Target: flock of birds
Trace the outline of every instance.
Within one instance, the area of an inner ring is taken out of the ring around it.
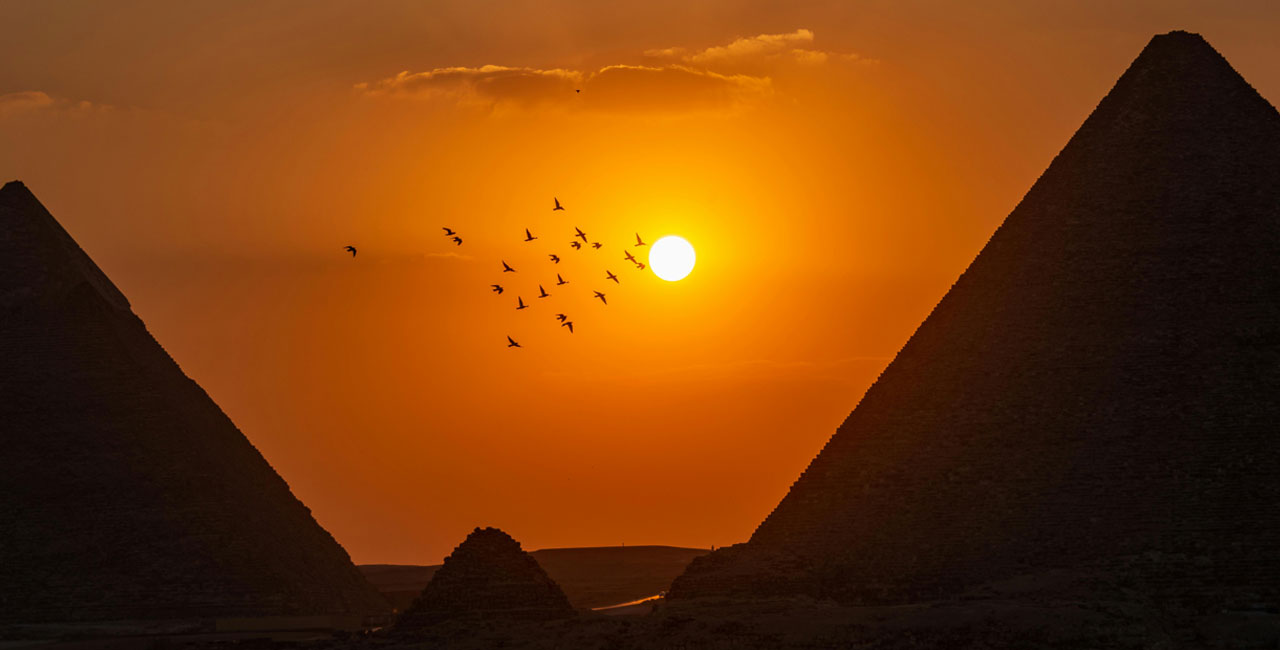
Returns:
[[[597,241],[590,241],[587,235],[582,229],[575,226],[575,234],[568,244],[578,252],[588,245],[597,251],[603,248],[604,244]],[[565,313],[556,313],[555,319],[572,334],[574,330],[574,324]],[[443,227],[444,233],[457,247],[464,243],[460,235],[451,228]],[[639,270],[644,270],[647,265],[637,260],[630,250],[624,250],[624,260],[631,262]],[[620,284],[620,279],[612,271],[605,269],[605,280]],[[593,297],[600,300],[603,305],[607,306],[606,293],[594,289]],[[539,239],[526,227],[523,242],[530,243]],[[516,269],[501,259],[502,273],[517,273]],[[507,290],[500,284],[490,284],[492,292],[499,296]],[[521,344],[507,334],[507,348],[522,348]],[[524,303],[523,297],[518,295],[516,310],[520,311],[529,308],[529,304]],[[542,284],[538,284],[538,299],[551,297]],[[569,281],[563,278],[561,273],[557,272],[555,286],[568,285]],[[548,255],[551,264],[560,264],[562,260],[558,254],[552,253]],[[566,210],[555,196],[553,197],[554,205],[552,212]],[[357,248],[353,245],[348,245],[343,248],[354,258],[357,254]],[[648,245],[637,232],[635,247],[643,247]]]

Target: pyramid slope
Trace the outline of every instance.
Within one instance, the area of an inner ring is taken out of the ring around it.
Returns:
[[[397,622],[397,629],[409,630],[452,619],[487,618],[530,620],[547,620],[570,617],[574,611],[563,591],[546,573],[533,556],[523,550],[518,542],[501,530],[494,528],[476,528],[454,551],[435,574],[419,596]]]
[[[129,309],[128,302],[22,184],[14,182],[0,190],[0,311],[0,447],[0,583],[0,621],[18,623],[293,615],[366,615],[386,612],[387,605],[352,565],[345,551],[315,520],[275,471],[197,384],[187,378]]]
[[[1276,605],[1280,550],[1280,379],[1280,117],[1202,37],[1178,31],[1153,38],[746,544],[696,560],[672,588],[672,598],[728,593],[806,593],[859,602],[897,602],[957,593],[987,581],[1045,569],[1086,567],[1117,577],[1146,594],[1202,603],[1234,599]]]

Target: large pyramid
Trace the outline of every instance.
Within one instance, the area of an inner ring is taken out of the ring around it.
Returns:
[[[10,182],[0,193],[0,623],[17,623],[315,615],[361,616],[386,612],[387,605],[358,572],[341,546],[320,526],[261,455],[195,382],[187,378],[131,311],[128,301],[21,182]]]
[[[522,549],[520,544],[503,531],[495,528],[476,528],[446,559],[419,596],[397,621],[397,630],[413,630],[447,620],[495,619],[541,621],[572,617],[575,611],[559,586],[545,572],[534,557]]]
[[[1144,597],[1204,604],[1277,605],[1280,571],[1280,115],[1199,35],[1178,31],[1153,38],[874,384],[749,542],[697,559],[672,587],[672,599],[721,594],[807,594],[850,602],[903,602],[964,592],[989,581],[1047,571],[1087,570]]]

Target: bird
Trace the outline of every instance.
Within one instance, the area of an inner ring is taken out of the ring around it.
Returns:
[[[507,337],[508,343],[507,347],[514,347],[518,348],[523,347],[508,335]]]
[[[607,301],[604,293],[597,291],[594,292],[594,297],[599,298],[603,303],[607,305]]]
[[[638,247],[645,246],[648,244],[642,240],[640,235],[636,232],[636,246]]]
[[[352,255],[353,259],[357,254],[357,250],[354,246],[350,245],[349,245],[344,248],[344,250],[349,251]]]
[[[504,290],[503,286],[496,284],[491,285],[492,291],[498,294],[502,294]]]
[[[522,298],[518,296],[518,306],[515,310],[522,310],[527,308],[528,306],[524,304]]]
[[[625,259],[632,262],[633,263],[637,263],[637,261],[633,255],[628,251],[625,251],[624,259]]]
[[[553,254],[549,254],[549,258],[552,262],[557,264],[561,261],[558,255]]]
[[[537,239],[537,237],[533,236],[528,228],[526,228],[526,237],[524,240],[525,242],[529,242]]]
[[[563,206],[559,203],[558,198],[553,197],[553,199],[555,204],[555,208],[554,206],[553,211],[564,210]]]
[[[556,315],[557,320],[563,322],[567,320],[567,315],[561,313]]]
[[[563,285],[568,283],[568,281],[564,280],[563,279],[560,274],[557,274],[557,285]]]
[[[638,270],[644,270],[646,267],[646,265],[642,263],[637,262],[637,266]]]
[[[610,271],[606,270],[606,279],[612,280],[617,284],[619,283],[619,279]]]
[[[572,321],[568,321],[561,324],[562,328],[567,326],[569,329],[570,333],[573,333],[573,325]]]
[[[453,230],[447,227],[445,227],[441,228],[445,231],[445,235],[446,237],[453,236],[456,234]]]
[[[503,272],[516,272],[516,270],[508,265],[505,261],[502,261],[503,268]]]
[[[570,246],[576,250],[580,250],[582,245],[581,243],[576,241],[571,241]]]
[[[539,289],[540,293],[539,298],[544,298],[549,297],[550,294],[547,293],[542,286],[543,285],[539,285]]]
[[[456,245],[462,245],[463,241],[459,236],[456,236],[452,237],[452,241],[454,241]]]
[[[594,242],[591,244],[593,248],[598,250],[598,249],[602,248],[603,244],[599,242]]]
[[[575,237],[580,237],[583,241],[583,243],[587,243],[587,237],[585,233],[579,228],[575,226],[575,233],[576,231]]]

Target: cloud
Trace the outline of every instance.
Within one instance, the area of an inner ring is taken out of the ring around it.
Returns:
[[[413,96],[448,99],[460,105],[491,107],[507,103],[525,107],[556,101],[572,93],[583,77],[579,72],[560,69],[541,70],[532,68],[486,65],[478,68],[464,67],[446,67],[418,73],[402,72],[393,77],[375,82],[356,84],[355,89],[369,95]]]
[[[712,47],[684,57],[686,61],[707,65],[737,62],[747,59],[757,60],[763,57],[773,57],[793,49],[799,45],[811,43],[814,39],[814,33],[807,29],[799,29],[794,32],[783,34],[763,34],[746,38],[740,38],[724,46]]]
[[[0,95],[0,118],[10,117],[22,114],[50,111],[81,113],[106,108],[105,106],[95,105],[86,101],[77,102],[53,97],[43,91],[21,91]]]
[[[447,101],[461,107],[498,111],[507,108],[549,108],[611,112],[697,113],[735,111],[774,95],[773,73],[797,67],[814,68],[836,61],[867,61],[858,56],[813,49],[814,33],[807,28],[788,33],[759,35],[732,40],[729,44],[697,50],[675,47],[646,50],[644,56],[660,60],[652,65],[615,64],[588,71],[488,65],[480,67],[445,67],[417,73],[401,72],[397,76],[354,86],[358,92],[371,96],[414,97]]]

